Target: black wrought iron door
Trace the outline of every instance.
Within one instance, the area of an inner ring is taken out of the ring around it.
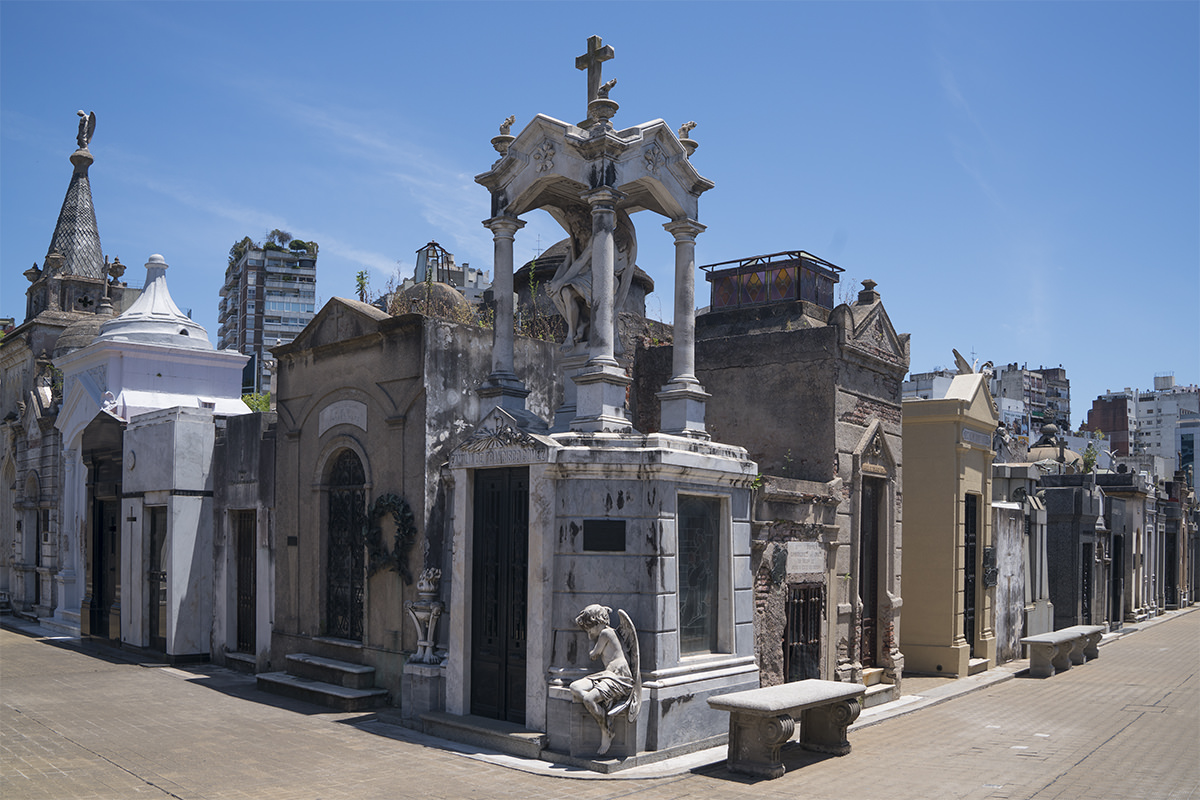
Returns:
[[[860,512],[859,593],[862,606],[862,614],[860,634],[860,662],[863,668],[877,665],[878,619],[879,543],[880,520],[882,509],[883,481],[864,477],[863,483]]]
[[[525,722],[526,634],[528,553],[528,468],[480,470],[476,473],[474,498],[471,699],[471,714],[518,723]]]
[[[970,658],[975,656],[976,619],[976,599],[977,569],[979,506],[979,495],[968,494],[965,498],[964,521],[964,588],[963,611],[963,635],[969,647]]]
[[[822,584],[793,584],[789,588],[784,649],[784,672],[788,682],[820,678],[820,648],[823,613],[824,588]]]
[[[243,510],[234,512],[237,575],[236,597],[237,611],[237,651],[244,653],[254,653],[256,641],[256,515],[254,510]]]
[[[330,636],[358,641],[362,641],[364,600],[365,568],[364,545],[362,528],[365,516],[365,474],[360,460],[353,451],[344,450],[336,457],[329,481],[328,502],[327,593],[327,632]]]

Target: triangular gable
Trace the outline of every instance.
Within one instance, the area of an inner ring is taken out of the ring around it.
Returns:
[[[376,307],[353,299],[335,297],[330,299],[292,342],[283,346],[280,351],[289,352],[317,347],[354,338],[376,332],[381,321],[389,319],[390,315]]]
[[[558,446],[552,438],[524,429],[517,418],[502,408],[496,407],[486,415],[470,436],[453,450],[450,457],[450,467],[481,467],[541,463],[547,462]]]
[[[964,402],[968,418],[987,422],[994,427],[999,419],[998,411],[991,396],[986,373],[971,373],[957,375],[952,381],[945,398]]]
[[[886,362],[907,367],[909,358],[907,337],[902,337],[897,333],[881,302],[877,302],[867,306],[850,305],[843,306],[844,312],[838,320],[842,329],[843,345]]]
[[[853,458],[856,471],[881,477],[887,477],[895,474],[897,462],[880,420],[873,420],[868,426],[853,452]]]

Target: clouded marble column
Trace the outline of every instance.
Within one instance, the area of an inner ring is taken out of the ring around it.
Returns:
[[[514,372],[514,316],[513,297],[514,235],[526,223],[514,217],[498,216],[483,222],[494,234],[494,278],[492,286],[496,304],[492,359],[492,372],[477,392],[484,401],[481,416],[497,406],[514,411],[525,411],[524,399],[529,393]]]
[[[576,415],[570,425],[571,430],[595,432],[605,431],[626,432],[631,431],[626,404],[626,389],[631,381],[614,357],[614,294],[615,246],[614,242],[615,204],[625,196],[610,187],[604,186],[583,194],[583,198],[591,205],[592,215],[591,267],[592,275],[591,307],[589,328],[588,363],[572,377],[577,388]]]
[[[663,225],[675,237],[675,287],[672,379],[657,396],[661,404],[661,432],[706,439],[710,438],[704,424],[705,402],[710,395],[704,392],[695,374],[695,237],[707,228],[696,221],[684,218]]]

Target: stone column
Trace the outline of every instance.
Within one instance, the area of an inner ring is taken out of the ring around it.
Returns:
[[[482,399],[480,414],[481,419],[495,407],[501,407],[522,420],[529,415],[525,407],[525,398],[530,394],[514,371],[513,249],[515,233],[526,224],[515,217],[501,215],[482,222],[494,233],[494,277],[492,288],[496,302],[492,359],[492,372],[477,392]]]
[[[614,293],[615,247],[614,242],[615,204],[625,196],[610,187],[602,186],[581,196],[591,205],[593,225],[591,247],[592,294],[589,328],[588,363],[571,377],[577,389],[575,418],[570,423],[570,430],[588,432],[631,432],[626,403],[626,391],[631,381],[614,357]]]
[[[707,228],[692,219],[683,218],[663,225],[676,239],[673,353],[673,378],[658,395],[661,405],[661,432],[703,439],[709,439],[704,423],[706,399],[711,396],[704,392],[695,374],[695,237]]]
[[[610,187],[604,186],[584,194],[584,198],[591,205],[592,219],[592,304],[589,331],[589,364],[617,364],[614,355],[614,289],[615,257],[614,231],[615,225],[615,203],[624,196]]]

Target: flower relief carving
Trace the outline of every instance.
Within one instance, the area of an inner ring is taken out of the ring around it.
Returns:
[[[657,174],[662,165],[665,164],[666,159],[659,145],[655,141],[646,151],[644,155],[645,166],[648,171],[653,174]]]
[[[556,153],[554,144],[550,139],[545,139],[537,148],[531,157],[538,162],[537,172],[546,172],[554,169],[554,164],[553,159]]]

